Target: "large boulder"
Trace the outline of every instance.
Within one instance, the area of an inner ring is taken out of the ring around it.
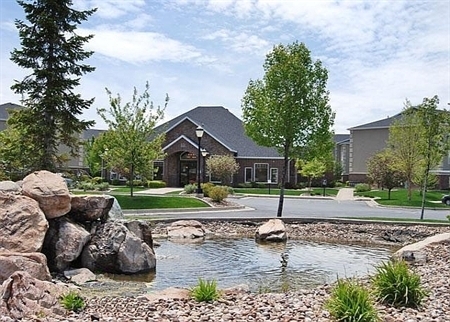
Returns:
[[[0,287],[0,316],[13,318],[16,321],[29,317],[40,315],[48,316],[53,315],[58,315],[62,317],[66,312],[59,302],[59,297],[69,291],[69,287],[59,284],[55,284],[51,282],[43,281],[34,278],[24,271],[19,271],[12,274]]]
[[[255,234],[255,239],[258,241],[279,242],[283,242],[287,240],[287,233],[286,228],[282,220],[278,219],[271,219],[259,227]]]
[[[89,269],[94,272],[99,271],[111,273],[127,274],[142,273],[153,270],[156,266],[156,258],[153,249],[133,233],[127,229],[125,225],[117,221],[109,221],[98,226],[90,241],[83,250],[81,257],[81,262],[82,266]]]
[[[6,193],[19,194],[21,193],[21,187],[16,183],[12,181],[0,181],[0,191],[2,191]]]
[[[110,196],[106,195],[91,195],[87,196],[72,196],[71,203],[71,209],[69,213],[69,217],[75,221],[81,223],[96,221],[97,220],[106,221],[109,212],[114,202],[114,198]]]
[[[0,283],[3,283],[10,276],[17,271],[25,271],[29,273],[32,277],[37,279],[47,281],[51,281],[52,277],[47,266],[47,260],[45,255],[41,253],[21,253],[11,252],[3,250],[2,252],[0,249]]]
[[[49,268],[53,271],[61,272],[70,267],[71,263],[79,257],[85,245],[87,244],[91,237],[89,232],[79,225],[70,221],[69,219],[63,217],[50,220],[50,227],[44,241],[43,253],[47,255]]]
[[[26,196],[7,194],[0,192],[0,248],[4,248],[10,251],[17,252],[23,252],[27,253],[38,252],[41,250],[48,227],[48,223],[43,212],[36,201]]]
[[[71,208],[71,199],[68,188],[63,177],[48,171],[42,170],[30,174],[24,178],[22,188],[23,194],[32,198],[38,201],[40,207],[48,219],[60,217],[68,213]]]
[[[202,224],[198,221],[194,220],[180,220],[175,222],[174,222],[169,226],[167,228],[167,233],[169,238],[193,239],[200,238],[205,238],[205,231]]]
[[[126,227],[138,237],[144,241],[148,246],[153,249],[153,239],[150,225],[147,221],[141,220],[135,220],[131,221],[125,221],[123,222]]]
[[[450,233],[442,233],[440,234],[434,235],[426,238],[418,242],[411,244],[405,246],[398,250],[393,254],[393,258],[399,260],[404,260],[410,263],[416,264],[423,264],[427,262],[426,247],[432,244],[441,243],[448,243],[450,240]]]

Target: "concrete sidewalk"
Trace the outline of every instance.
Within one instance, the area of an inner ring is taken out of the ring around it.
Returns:
[[[168,187],[164,188],[160,188],[148,189],[134,192],[136,193],[134,194],[143,194],[152,195],[150,194],[157,195],[161,195],[177,191],[181,193],[184,190],[181,188],[173,188]]]
[[[343,201],[344,200],[354,200],[354,188],[341,188],[338,193],[335,199]]]

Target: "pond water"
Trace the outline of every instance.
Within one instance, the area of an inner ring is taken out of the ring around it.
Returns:
[[[280,291],[314,287],[318,285],[335,281],[338,277],[342,278],[346,277],[365,276],[374,271],[374,267],[381,262],[388,260],[393,250],[388,248],[324,243],[296,240],[290,240],[286,243],[276,243],[264,244],[256,243],[254,239],[233,239],[219,240],[215,239],[198,242],[175,242],[167,240],[158,241],[159,245],[155,250],[157,261],[156,271],[145,275],[112,277],[117,280],[131,280],[135,282],[144,282],[149,292],[164,289],[170,287],[192,287],[197,284],[200,277],[206,280],[216,280],[219,288],[224,288],[246,283],[252,291]],[[286,267],[282,267],[281,258],[282,253],[288,254],[288,259]]]

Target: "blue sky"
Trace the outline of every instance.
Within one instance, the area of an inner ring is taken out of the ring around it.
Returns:
[[[134,86],[142,93],[147,80],[150,85],[151,98],[155,105],[163,105],[166,92],[171,99],[164,116],[168,120],[199,105],[222,105],[241,118],[241,100],[250,79],[262,79],[265,56],[275,45],[302,42],[310,49],[314,59],[320,59],[329,72],[328,87],[330,94],[330,104],[336,115],[334,130],[338,133],[348,133],[348,128],[387,117],[400,112],[407,98],[414,104],[420,104],[423,98],[439,95],[441,108],[449,108],[450,96],[450,0],[339,1],[227,0],[74,0],[74,8],[81,10],[97,7],[98,11],[79,27],[78,33],[96,35],[85,48],[96,52],[87,62],[96,67],[95,71],[83,77],[79,91],[85,99],[95,97],[95,103],[82,117],[97,120],[96,128],[106,128],[96,113],[97,108],[108,107],[107,87],[114,94],[120,93],[123,102],[130,101]],[[23,9],[13,0],[0,0],[0,103],[12,102],[20,103],[20,97],[9,90],[15,79],[21,79],[30,72],[22,70],[10,61],[10,52],[20,45],[14,19],[24,19]]]

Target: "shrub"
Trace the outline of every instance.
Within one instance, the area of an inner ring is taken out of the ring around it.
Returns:
[[[185,193],[190,194],[194,193],[196,191],[197,187],[195,184],[188,184],[184,186],[184,189]]]
[[[101,177],[94,177],[91,179],[91,183],[92,182],[96,184],[99,184],[103,182],[103,178]]]
[[[221,202],[228,196],[229,192],[228,187],[226,186],[216,186],[212,188],[211,188],[208,194],[209,194],[209,197],[215,202]]]
[[[359,183],[355,185],[355,192],[366,192],[371,190],[370,185],[365,183]]]
[[[132,181],[133,187],[143,186],[143,184],[142,180],[134,180]],[[127,186],[130,186],[131,185],[131,181],[129,179],[126,183]]]
[[[215,186],[214,184],[210,182],[206,182],[206,183],[201,184],[201,186],[203,193],[205,197],[210,197],[210,192]]]
[[[332,317],[338,321],[347,322],[369,322],[380,321],[377,311],[370,297],[370,292],[357,282],[353,280],[347,280],[338,279],[337,283],[332,290],[331,296],[327,302],[325,302],[325,307],[330,313]]]
[[[166,187],[166,183],[163,181],[154,180],[152,181],[147,181],[147,187],[150,188],[162,188]]]
[[[78,188],[85,191],[90,191],[95,190],[95,184],[89,181],[82,181],[77,184],[77,188]]]
[[[107,182],[103,182],[101,183],[100,183],[95,186],[97,190],[101,191],[105,191],[109,190],[109,184]]]
[[[70,311],[77,312],[83,309],[85,305],[85,302],[83,298],[77,293],[73,291],[70,292],[60,297],[60,302],[62,306],[66,309]]]
[[[191,296],[198,302],[209,302],[217,299],[220,297],[220,293],[218,289],[217,288],[217,284],[215,280],[210,281],[199,278],[199,282],[198,282],[197,286],[193,287],[190,292]]]
[[[418,307],[423,299],[428,293],[422,288],[419,275],[409,270],[408,264],[402,260],[393,260],[382,264],[376,268],[376,273],[371,279],[374,289],[374,293],[381,302],[386,304],[398,307],[402,306],[407,307]]]

